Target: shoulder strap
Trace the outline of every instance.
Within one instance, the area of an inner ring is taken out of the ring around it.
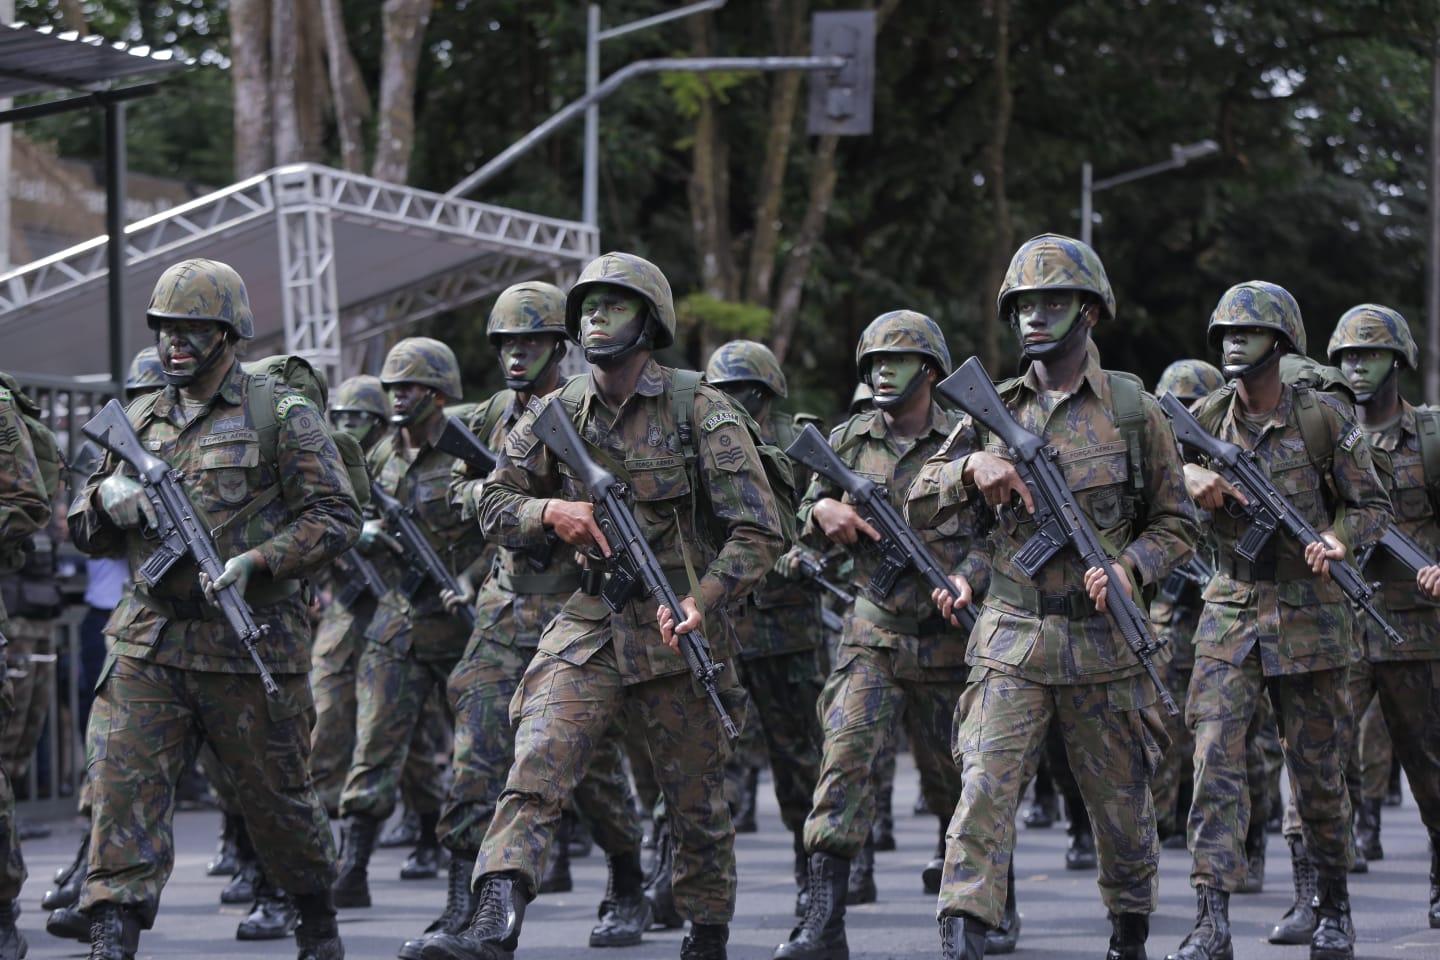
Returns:
[[[568,378],[559,391],[559,400],[565,404],[572,418],[578,409],[583,397],[587,378],[580,376]]]
[[[697,458],[692,420],[693,416],[695,391],[703,376],[699,371],[676,369],[673,372],[673,381],[671,393],[672,408],[682,454],[689,470]]]
[[[1132,374],[1116,371],[1106,371],[1111,392],[1115,423],[1126,445],[1130,491],[1136,495],[1143,495],[1145,489],[1144,450],[1143,437],[1145,426],[1145,418],[1141,398],[1143,387],[1139,379]]]
[[[1297,416],[1308,458],[1329,484],[1333,465],[1333,440],[1322,411],[1320,402],[1310,387],[1293,386]]]
[[[276,379],[269,371],[249,373],[245,404],[251,425],[258,433],[262,455],[271,464],[277,463]]]
[[[1440,411],[1422,408],[1416,410],[1417,430],[1424,477],[1427,487],[1440,487]]]
[[[507,388],[498,392],[487,401],[478,425],[476,436],[486,444],[500,421],[515,395],[514,391]]]

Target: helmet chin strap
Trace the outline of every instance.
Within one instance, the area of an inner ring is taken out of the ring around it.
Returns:
[[[407,427],[413,424],[419,419],[430,412],[434,407],[435,395],[433,389],[429,389],[421,401],[415,404],[404,414],[393,414],[390,419],[392,424],[397,427]]]
[[[1066,353],[1075,341],[1083,337],[1088,327],[1083,321],[1086,307],[1082,307],[1071,327],[1060,339],[1041,343],[1029,344],[1022,339],[1022,354],[1026,359],[1043,361]],[[1018,320],[1012,312],[1012,324],[1018,335],[1019,329]]]
[[[206,372],[217,362],[226,344],[226,338],[223,332],[215,345],[196,365],[194,370],[188,373],[180,374],[171,372],[162,365],[162,373],[167,383],[178,388],[187,386],[193,382],[197,377]]]
[[[506,378],[505,382],[508,389],[520,392],[531,392],[535,384],[544,380],[549,372],[564,355],[566,351],[566,344],[562,341],[556,343],[544,365],[530,378]]]
[[[1363,394],[1356,392],[1355,397],[1358,404],[1367,404],[1384,391],[1386,387],[1394,378],[1399,367],[1399,361],[1392,359],[1392,364],[1386,375],[1375,387],[1372,391]]]
[[[626,344],[616,346],[612,344],[601,347],[583,347],[584,356],[589,363],[605,368],[616,366],[638,350],[649,349],[653,346],[652,317],[648,310],[644,321],[640,326],[635,336]]]
[[[1229,378],[1242,378],[1260,372],[1277,363],[1282,353],[1282,338],[1277,334],[1271,348],[1264,356],[1249,364],[1222,364],[1222,372]]]
[[[877,391],[873,393],[872,402],[879,410],[886,411],[902,406],[917,392],[928,371],[932,369],[930,362],[925,360],[905,388],[897,394],[885,396]],[[866,374],[866,382],[874,392],[876,388],[871,380],[872,364]]]

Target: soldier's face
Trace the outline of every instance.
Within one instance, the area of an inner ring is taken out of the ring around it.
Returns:
[[[922,375],[925,362],[923,355],[916,353],[882,353],[875,356],[872,362],[870,378],[872,388],[875,394],[880,397],[897,396],[904,393],[916,376]]]
[[[331,415],[332,422],[337,429],[351,436],[358,442],[363,445],[366,439],[379,423],[373,415],[357,410],[337,411]]]
[[[1363,396],[1372,395],[1377,391],[1391,373],[1396,361],[1396,354],[1392,351],[1380,349],[1369,350],[1359,349],[1347,349],[1340,353],[1340,368],[1347,382],[1357,395]]]
[[[210,355],[224,337],[224,328],[221,324],[210,321],[165,318],[158,321],[156,328],[156,347],[162,366],[167,373],[178,375],[194,374],[203,360]]]
[[[1019,334],[1024,344],[1042,344],[1056,342],[1064,338],[1079,320],[1082,310],[1081,296],[1073,291],[1034,291],[1018,294],[1014,301]]]
[[[533,381],[545,368],[557,343],[556,336],[549,334],[504,335],[500,339],[499,348],[500,362],[503,374],[508,379]]]
[[[1276,343],[1277,334],[1270,329],[1258,327],[1232,327],[1226,329],[1221,340],[1223,365],[1228,368],[1240,368],[1257,363],[1267,356]]]
[[[627,344],[638,337],[646,319],[643,299],[621,287],[598,286],[584,297],[581,304],[580,327],[582,345],[589,348],[603,347],[611,343]]]
[[[403,423],[411,423],[423,417],[435,403],[436,392],[430,387],[415,383],[403,382],[388,387],[395,416]]]

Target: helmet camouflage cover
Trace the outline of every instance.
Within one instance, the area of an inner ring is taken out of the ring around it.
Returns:
[[[1023,292],[1045,290],[1066,290],[1091,293],[1102,302],[1107,319],[1114,320],[1116,316],[1116,300],[1101,260],[1092,248],[1082,241],[1055,234],[1044,234],[1025,241],[1013,255],[997,298],[997,314],[1005,318],[1010,298]]]
[[[1225,327],[1255,327],[1273,330],[1285,337],[1296,353],[1306,354],[1306,334],[1299,306],[1293,296],[1284,287],[1265,281],[1248,281],[1233,286],[1223,294],[1209,320],[1207,334],[1211,347],[1216,347]]]
[[[167,384],[156,346],[143,348],[134,355],[128,370],[125,385],[125,391],[144,390],[162,388]]]
[[[380,378],[370,375],[358,375],[349,378],[341,383],[330,406],[330,412],[358,412],[371,414],[385,421],[391,414],[391,405]]]
[[[254,322],[245,285],[238,273],[229,265],[215,260],[196,258],[177,263],[165,270],[155,285],[147,310],[147,320],[152,330],[160,319],[210,320],[229,326],[240,340],[254,339]]]
[[[588,290],[593,286],[604,284],[624,288],[638,295],[649,304],[658,327],[654,332],[653,348],[660,349],[673,344],[676,327],[676,316],[670,284],[663,273],[654,263],[632,254],[614,252],[603,255],[587,265],[566,296],[566,329],[570,337],[578,342],[581,304]]]
[[[868,383],[861,382],[856,385],[850,401],[849,410],[852,415],[869,407],[873,401],[873,391]]]
[[[426,337],[411,337],[399,341],[389,352],[380,375],[381,383],[387,387],[401,383],[415,383],[434,388],[452,400],[461,400],[462,390],[458,364],[450,347],[441,341]]]
[[[919,353],[933,360],[943,376],[951,372],[951,359],[943,333],[933,319],[915,311],[902,309],[888,312],[876,317],[862,333],[856,349],[856,362],[859,373],[863,378],[867,371],[866,357],[876,353]]]
[[[784,398],[788,392],[786,379],[777,359],[771,350],[763,344],[749,340],[735,340],[724,344],[717,349],[711,357],[705,371],[705,381],[715,385],[744,381],[760,382],[777,397]]]
[[[1157,396],[1169,394],[1184,402],[1189,403],[1204,397],[1225,385],[1225,379],[1221,371],[1208,362],[1196,359],[1183,359],[1170,364],[1162,373],[1157,383],[1155,392]]]
[[[557,286],[541,281],[527,281],[510,286],[498,296],[487,319],[486,334],[493,346],[498,335],[517,334],[550,333],[566,336],[566,296]]]
[[[1346,311],[1339,320],[1328,344],[1327,354],[1332,362],[1338,362],[1337,354],[1343,349],[1387,349],[1399,353],[1410,369],[1418,369],[1419,363],[1418,347],[1414,340],[1406,320],[1397,310],[1377,304],[1361,304]]]

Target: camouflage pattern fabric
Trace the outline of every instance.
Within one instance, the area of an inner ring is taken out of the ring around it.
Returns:
[[[1178,717],[1163,716],[1169,742],[1151,784],[1157,824],[1163,834],[1183,829],[1184,811],[1176,811],[1182,779],[1188,782],[1192,774],[1193,739],[1182,712]],[[1201,610],[1199,603],[1181,606],[1158,601],[1151,605],[1151,621],[1157,625],[1157,634],[1168,656],[1161,672],[1168,690],[1179,705],[1185,703],[1194,665],[1193,633]],[[1187,589],[1198,600],[1198,589],[1187,585]]]
[[[605,254],[588,264],[566,295],[566,329],[571,340],[579,341],[580,308],[587,292],[596,285],[616,286],[640,295],[650,306],[659,329],[654,334],[653,348],[659,350],[673,344],[677,323],[671,287],[663,272],[654,264],[633,254],[614,252]]]
[[[125,387],[128,396],[133,391],[137,391],[163,388],[166,384],[163,367],[159,359],[157,349],[153,346],[142,349],[136,353],[128,369]]]
[[[1106,909],[1114,913],[1152,913],[1158,900],[1158,850],[1149,782],[1162,751],[1164,732],[1153,704],[1155,694],[1144,674],[1097,684],[1048,685],[981,666],[976,668],[955,711],[954,755],[961,766],[962,794],[948,828],[945,866],[938,908],[941,916],[971,915],[992,926],[1001,922],[1006,894],[1006,880],[1015,840],[1015,815],[1030,757],[1037,752],[1052,717],[1059,722],[1070,765],[1091,816],[1099,864],[1099,886]]]
[[[358,375],[346,379],[338,386],[328,408],[331,413],[347,411],[368,413],[384,421],[389,419],[392,409],[389,397],[378,377],[366,375]]]
[[[0,735],[0,760],[12,780],[18,781],[25,776],[44,730],[50,707],[49,691],[55,687],[56,665],[54,658],[54,621],[14,617],[6,634],[10,641],[5,660],[12,672],[13,710]]]
[[[497,336],[509,334],[555,333],[563,337],[567,334],[564,320],[565,310],[565,294],[556,286],[540,281],[527,281],[509,286],[497,298],[487,318],[486,334],[493,347],[498,343]]]
[[[582,778],[599,739],[606,737],[622,708],[643,732],[675,834],[674,890],[679,912],[698,923],[727,923],[733,914],[735,883],[732,822],[723,795],[723,767],[730,748],[709,703],[697,692],[681,657],[658,642],[655,603],[645,596],[613,615],[602,599],[576,592],[546,628],[510,709],[515,732],[515,759],[477,861],[475,876],[516,869],[533,888],[562,805]],[[692,430],[698,461],[689,470],[682,456],[671,401],[673,372],[651,361],[641,371],[634,394],[612,414],[596,396],[593,380],[587,382],[573,419],[592,454],[629,480],[637,519],[659,562],[668,570],[683,570],[686,554],[700,576],[698,600],[716,659],[728,659],[734,648],[725,610],[752,590],[778,557],[784,538],[774,497],[747,428],[722,393],[702,384],[696,388]],[[485,535],[511,550],[539,547],[547,541],[541,515],[546,497],[589,501],[588,490],[559,466],[530,426],[544,403],[563,402],[554,394],[531,405],[510,433],[477,507]],[[719,676],[737,723],[744,723],[743,700],[731,669]],[[699,497],[709,509],[700,514]]]
[[[787,381],[776,357],[766,345],[750,340],[736,340],[727,343],[716,349],[706,366],[705,375],[706,382],[716,385],[739,382],[757,382],[763,384],[775,397],[784,398],[788,395]]]
[[[459,368],[453,352],[447,344],[429,337],[409,337],[398,342],[388,353],[380,375],[381,383],[387,387],[402,383],[416,383],[436,389],[453,401],[461,400],[462,390]]]
[[[1377,703],[1388,727],[1393,750],[1403,769],[1423,821],[1431,836],[1440,835],[1440,706],[1440,658],[1423,662],[1385,661],[1361,664],[1359,669],[1352,668],[1350,676],[1350,696],[1357,715],[1364,712],[1372,700]],[[1374,794],[1366,793],[1366,797],[1382,798],[1389,771],[1387,763],[1381,768],[1380,787]],[[1352,781],[1349,791],[1352,797],[1359,796],[1359,783]]]
[[[1383,800],[1387,791],[1390,773],[1394,760],[1393,746],[1372,678],[1361,689],[1356,690],[1352,676],[1352,702],[1358,710],[1363,710],[1359,718],[1357,742],[1347,765],[1347,784],[1354,808],[1360,799]],[[1363,661],[1351,666],[1352,673],[1360,671],[1367,662]],[[1369,694],[1368,706],[1364,705]]]
[[[1155,395],[1162,398],[1168,393],[1187,403],[1191,403],[1223,387],[1226,381],[1221,371],[1208,362],[1195,359],[1183,359],[1172,363],[1163,371],[1156,384]]]
[[[1403,316],[1391,308],[1376,304],[1361,304],[1348,310],[1341,316],[1327,346],[1327,354],[1332,362],[1338,363],[1338,352],[1347,349],[1388,349],[1399,353],[1407,366],[1414,370],[1419,368],[1419,349]]]
[[[867,358],[878,353],[917,353],[932,359],[942,375],[950,373],[951,359],[943,333],[936,322],[929,317],[912,310],[895,310],[877,316],[862,333],[856,347],[856,367],[862,378],[867,376],[869,367]]]
[[[816,708],[822,687],[814,650],[802,652],[744,659],[739,663],[743,685],[750,695],[757,724],[747,724],[747,731],[757,725],[761,736],[759,766],[768,758],[775,793],[784,827],[793,834],[800,831],[810,810],[819,772],[822,735]]]
[[[170,816],[174,802],[174,785],[203,738],[214,750],[233,787],[267,877],[289,892],[301,894],[327,891],[333,879],[334,847],[327,817],[315,793],[306,767],[312,706],[305,675],[276,673],[281,695],[268,699],[258,681],[244,674],[187,670],[126,656],[114,659],[101,683],[87,732],[90,773],[95,782],[89,871],[80,903],[83,910],[105,901],[136,908],[146,929],[152,926],[160,894],[175,864]]]
[[[1278,285],[1264,281],[1250,281],[1233,286],[1223,294],[1209,320],[1207,336],[1212,347],[1217,348],[1224,329],[1228,327],[1256,327],[1273,330],[1289,341],[1295,353],[1304,356],[1307,352],[1306,331],[1298,304],[1289,292]]]
[[[193,258],[173,265],[164,271],[153,289],[146,313],[153,329],[157,318],[174,318],[190,320],[212,320],[229,326],[242,341],[254,338],[253,316],[244,282],[234,268],[222,262],[201,258]]]
[[[1017,294],[1037,290],[1068,290],[1093,294],[1102,302],[1107,319],[1114,320],[1116,316],[1116,299],[1101,261],[1093,249],[1081,241],[1055,234],[1043,234],[1026,241],[1012,257],[997,297],[997,314],[1008,321],[1008,304]]]

